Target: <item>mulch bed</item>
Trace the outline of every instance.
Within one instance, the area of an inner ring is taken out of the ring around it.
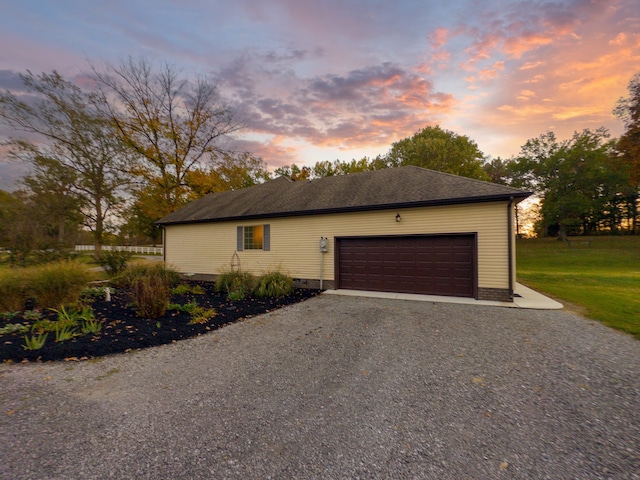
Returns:
[[[207,308],[213,308],[218,313],[204,324],[189,324],[191,318],[188,313],[172,310],[168,311],[163,317],[151,319],[137,317],[129,302],[127,293],[119,289],[112,294],[110,303],[101,298],[94,300],[92,306],[96,319],[103,321],[100,333],[83,335],[60,343],[55,343],[55,334],[51,331],[43,348],[33,351],[24,349],[24,333],[16,333],[0,335],[0,361],[20,362],[27,361],[80,360],[170,343],[210,332],[230,323],[265,313],[287,305],[303,301],[318,294],[317,290],[297,289],[290,295],[277,298],[262,298],[248,297],[240,301],[228,301],[225,294],[214,292],[211,284],[204,282],[190,282],[203,286],[205,294],[172,295],[171,303],[185,304],[195,299],[198,305]],[[8,321],[0,321],[0,327],[8,323],[30,324],[21,315]],[[45,318],[56,320],[55,312],[45,311]]]

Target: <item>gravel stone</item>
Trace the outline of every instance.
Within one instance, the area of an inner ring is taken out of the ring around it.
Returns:
[[[322,296],[220,329],[204,336],[164,346],[82,362],[0,365],[0,479],[103,479],[390,478],[640,479],[640,344],[634,338],[568,312],[335,296]]]

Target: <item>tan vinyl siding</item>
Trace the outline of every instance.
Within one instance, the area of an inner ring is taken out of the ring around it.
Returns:
[[[401,235],[412,234],[477,233],[478,249],[478,287],[483,288],[508,288],[508,264],[507,203],[502,201],[492,203],[350,213],[267,219],[252,221],[166,226],[166,261],[181,272],[188,273],[214,274],[229,270],[237,241],[237,227],[265,224],[271,224],[271,251],[250,250],[237,252],[241,262],[242,269],[257,274],[278,269],[296,278],[318,279],[320,275],[320,262],[322,257],[324,280],[334,280],[334,238],[341,236]],[[329,252],[323,255],[319,251],[319,237],[327,237],[329,242]],[[402,220],[396,223],[395,217],[399,212]]]

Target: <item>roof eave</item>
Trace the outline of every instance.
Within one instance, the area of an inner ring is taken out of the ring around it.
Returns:
[[[160,226],[165,226],[185,224],[214,223],[253,220],[267,218],[277,218],[331,214],[398,209],[466,204],[475,203],[484,203],[498,201],[506,201],[513,200],[517,203],[532,195],[532,192],[522,191],[510,193],[489,195],[485,196],[435,200],[415,202],[405,202],[389,204],[344,207],[271,213],[235,216],[216,218],[171,221],[165,222],[159,221],[155,223]]]

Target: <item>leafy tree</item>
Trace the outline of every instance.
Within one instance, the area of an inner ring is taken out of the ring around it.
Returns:
[[[300,167],[295,164],[291,164],[290,166],[283,166],[278,168],[274,170],[274,176],[285,176],[297,181],[300,180],[305,180],[311,178],[312,174],[312,170],[306,166]]]
[[[610,140],[608,130],[601,128],[594,131],[588,129],[581,132],[576,132],[570,140],[558,141],[553,133],[549,132],[527,142],[522,148],[517,163],[519,178],[522,184],[535,190],[542,199],[541,212],[543,229],[549,234],[563,236],[569,234],[588,234],[604,230],[616,230],[620,224],[620,200],[619,193],[626,178],[616,167],[612,155],[614,142]]]
[[[0,93],[0,120],[15,130],[36,136],[42,142],[38,144],[22,139],[12,138],[9,142],[14,156],[30,161],[41,174],[47,173],[41,168],[45,158],[50,160],[48,174],[57,169],[74,175],[73,191],[81,203],[85,225],[93,232],[96,245],[96,254],[99,254],[110,218],[114,218],[123,202],[121,190],[128,180],[123,173],[123,166],[126,162],[122,143],[113,136],[111,124],[99,113],[104,109],[103,98],[93,93],[83,91],[80,87],[64,79],[55,71],[50,74],[35,75],[30,72],[20,76],[29,96],[19,97],[7,91]]]
[[[555,157],[561,149],[561,144],[554,133],[550,131],[545,133],[534,139],[529,139],[521,149],[519,156],[514,160],[512,182],[520,186],[531,190],[538,194],[542,198],[549,188],[548,182],[551,181],[555,173],[551,164],[551,159]]]
[[[223,141],[240,127],[233,110],[222,101],[215,86],[202,77],[192,81],[181,77],[173,67],[166,64],[157,69],[143,58],[137,60],[130,58],[118,66],[109,66],[103,71],[93,70],[117,136],[137,156],[130,172],[142,180],[142,197],[137,199],[145,204],[146,213],[156,220],[175,210],[193,198],[187,181],[190,174],[194,171],[223,159],[228,152]],[[153,207],[147,204],[155,201]]]
[[[427,127],[412,136],[394,143],[386,155],[373,158],[364,157],[359,160],[343,161],[337,160],[332,163],[328,161],[321,161],[310,167],[305,166],[300,167],[295,164],[281,167],[275,170],[275,175],[287,176],[295,180],[300,180],[338,175],[345,175],[358,172],[371,171],[408,165],[413,165],[462,176],[484,180],[489,180],[489,176],[483,167],[484,161],[484,156],[475,143],[466,136],[461,136],[438,127]]]
[[[628,87],[629,95],[618,100],[614,113],[625,123],[626,130],[617,143],[618,160],[621,168],[627,170],[629,181],[623,195],[629,212],[628,216],[632,226],[632,231],[637,234],[640,230],[640,209],[638,203],[640,199],[640,73],[636,73],[630,81]]]
[[[376,170],[389,167],[382,157],[378,156],[373,159],[365,157],[359,160],[353,159],[350,161],[335,160],[333,163],[329,161],[321,161],[317,162],[311,167],[304,166],[301,168],[294,164],[276,169],[274,173],[279,176],[287,176],[296,180],[302,180],[310,178],[319,178],[340,175],[347,175],[353,173]]]
[[[489,181],[493,183],[521,188],[525,187],[521,172],[518,163],[513,159],[504,160],[499,157],[498,158],[489,160],[483,165],[483,169],[487,175]]]
[[[38,156],[36,154],[32,164],[32,171],[22,181],[24,188],[23,192],[34,206],[32,220],[40,224],[44,229],[48,237],[53,238],[59,245],[69,244],[84,221],[81,214],[83,206],[82,198],[76,192],[75,186],[79,180],[76,171],[64,165],[57,159]]]
[[[199,198],[209,193],[246,188],[266,181],[270,178],[266,165],[262,160],[247,153],[234,156],[227,154],[213,167],[201,167],[190,171],[185,178],[190,190],[190,197],[194,199]]]
[[[25,266],[28,255],[34,250],[43,246],[43,240],[42,229],[40,224],[31,220],[34,210],[29,202],[18,193],[11,193],[0,190],[0,245],[9,249],[9,263],[13,266]]]
[[[190,170],[185,177],[185,183],[188,187],[188,198],[194,200],[210,193],[246,188],[268,180],[269,176],[266,165],[261,159],[254,157],[247,153],[236,155],[226,155],[216,164],[212,166],[203,166]],[[135,243],[151,241],[156,244],[161,242],[161,231],[154,223],[163,215],[164,197],[164,191],[156,186],[149,184],[143,184],[135,193],[135,199],[127,215],[125,224],[121,229],[121,233],[129,243]]]
[[[484,156],[475,142],[468,137],[437,127],[427,127],[413,135],[392,144],[391,148],[384,158],[388,167],[395,167],[405,165],[413,165],[452,174],[483,180],[488,180],[488,176],[483,169]]]

